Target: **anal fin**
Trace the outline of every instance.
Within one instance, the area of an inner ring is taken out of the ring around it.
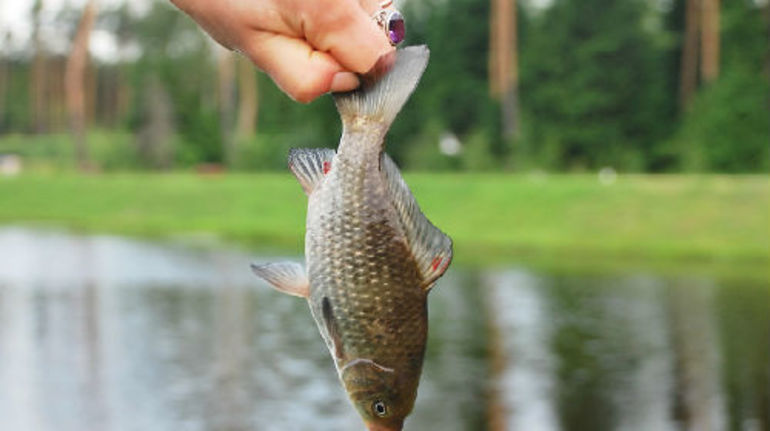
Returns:
[[[334,350],[334,356],[338,359],[344,359],[344,350],[341,336],[339,330],[338,324],[334,316],[333,310],[330,301],[328,297],[323,297],[322,302],[322,315],[329,337],[331,340]]]
[[[252,264],[251,267],[253,272],[259,277],[266,281],[277,290],[290,295],[306,298],[309,296],[309,281],[305,269],[301,264],[293,262],[280,262],[282,263]]]
[[[323,148],[292,148],[289,153],[288,162],[289,168],[298,180],[306,195],[309,195],[322,180],[332,167],[332,161],[336,153],[333,149]]]

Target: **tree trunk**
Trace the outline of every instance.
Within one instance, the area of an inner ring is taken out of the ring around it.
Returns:
[[[33,27],[32,34],[34,55],[31,67],[30,88],[31,110],[32,128],[35,133],[42,133],[46,131],[47,122],[46,109],[46,53],[40,35],[40,16],[43,6],[43,0],[36,0],[33,7]]]
[[[66,65],[66,60],[58,57],[50,59],[47,68],[48,97],[47,102],[48,106],[50,130],[57,130],[55,131],[67,130],[68,126],[68,122],[66,104],[66,98],[64,81],[61,77],[65,75]]]
[[[697,70],[698,60],[698,51],[699,20],[701,5],[701,0],[685,0],[685,26],[684,39],[682,45],[682,52],[680,72],[680,106],[682,110],[686,110],[690,104],[697,88],[698,80]]]
[[[132,97],[131,86],[126,83],[126,74],[123,68],[124,66],[121,64],[118,69],[116,104],[116,117],[118,122],[123,121],[128,115],[130,109]]]
[[[238,138],[251,138],[256,133],[258,110],[258,95],[257,78],[252,63],[242,56],[239,56],[237,60],[238,64],[239,94],[239,102],[236,132]]]
[[[229,51],[221,50],[217,66],[218,90],[218,99],[220,118],[221,139],[222,143],[223,156],[225,164],[230,165],[234,160],[234,137],[232,132],[232,128],[234,124],[234,101],[235,83],[235,54]]]
[[[90,169],[89,160],[89,153],[86,138],[85,127],[86,103],[85,86],[88,57],[88,44],[90,34],[96,14],[96,0],[89,0],[84,10],[72,44],[72,48],[65,67],[65,94],[70,126],[75,146],[75,151],[78,167],[82,170]]]
[[[702,82],[708,84],[714,81],[719,75],[720,49],[720,0],[701,0],[702,4],[701,61],[701,74]]]
[[[101,109],[98,106],[98,90],[99,84],[98,80],[99,68],[86,64],[85,75],[85,89],[84,93],[85,99],[85,123],[87,128],[97,123],[96,112]]]
[[[7,88],[9,88],[9,77],[10,73],[8,61],[3,55],[0,55],[0,133],[4,132],[6,127],[5,118],[5,110],[7,101],[6,100]],[[5,33],[4,40],[5,47],[9,45],[11,35],[10,31]]]
[[[770,1],[763,7],[762,11],[766,26],[766,35],[767,40],[770,40]],[[765,55],[765,73],[767,78],[770,79],[770,50],[766,50]]]
[[[770,41],[770,1],[762,9],[762,15],[765,19],[766,32],[765,37]],[[765,50],[765,79],[770,80],[770,50]],[[764,96],[767,98],[766,111],[768,122],[764,124],[768,127],[767,131],[770,132],[770,93]],[[764,422],[770,427],[770,410],[766,413],[768,420]],[[770,393],[765,392],[765,395],[768,399],[769,402],[765,405],[770,407]]]
[[[492,0],[490,22],[490,45],[489,70],[490,94],[501,101],[501,108],[503,132],[503,137],[507,140],[514,138],[518,132],[518,60],[516,26],[516,0]]]
[[[172,139],[174,132],[173,105],[170,95],[158,77],[154,74],[143,87],[144,94],[142,110],[143,114],[142,124],[137,137],[138,152],[144,164],[161,169],[168,169],[173,166],[174,154]]]

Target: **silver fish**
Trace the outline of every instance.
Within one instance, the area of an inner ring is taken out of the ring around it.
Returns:
[[[422,46],[399,50],[392,68],[376,82],[363,84],[358,90],[333,96],[343,123],[343,133],[337,152],[330,149],[295,149],[290,152],[289,165],[308,197],[305,246],[306,266],[291,262],[251,266],[253,271],[280,291],[307,299],[319,330],[333,358],[340,378],[352,403],[370,430],[401,430],[405,418],[411,411],[415,402],[427,339],[427,294],[446,270],[452,258],[452,241],[424,216],[394,162],[383,152],[385,133],[417,84],[427,64],[429,51]]]

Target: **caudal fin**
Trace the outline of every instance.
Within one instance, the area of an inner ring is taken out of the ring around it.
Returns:
[[[358,89],[350,92],[334,94],[334,99],[343,122],[364,118],[390,125],[418,83],[427,65],[429,54],[428,48],[423,45],[404,48],[397,51],[395,62],[390,70],[373,83],[364,82]]]

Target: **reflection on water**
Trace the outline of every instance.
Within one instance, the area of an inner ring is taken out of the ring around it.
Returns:
[[[548,343],[552,336],[552,326],[543,296],[539,291],[539,279],[523,272],[510,272],[490,277],[486,282],[490,288],[488,305],[493,323],[493,357],[495,381],[495,405],[493,420],[494,427],[500,429],[543,431],[558,430],[557,407],[553,401],[556,387],[555,360]]]
[[[108,237],[86,237],[4,228],[0,232],[0,416],[3,430],[350,430],[363,428],[337,381],[333,366],[303,301],[274,292],[249,274],[249,257],[235,252],[158,244]],[[534,273],[519,269],[481,274],[453,269],[430,296],[430,339],[417,406],[406,427],[412,430],[766,430],[770,428],[770,290],[767,286],[720,284],[708,279],[668,279],[651,276],[569,277]]]
[[[490,275],[488,283],[493,320],[499,334],[494,342],[505,358],[504,365],[493,382],[503,413],[496,419],[496,429],[527,430],[766,430],[770,429],[770,292],[769,287],[736,284],[719,286],[708,280],[674,280],[637,276],[599,278],[534,276],[521,271],[508,271]]]

